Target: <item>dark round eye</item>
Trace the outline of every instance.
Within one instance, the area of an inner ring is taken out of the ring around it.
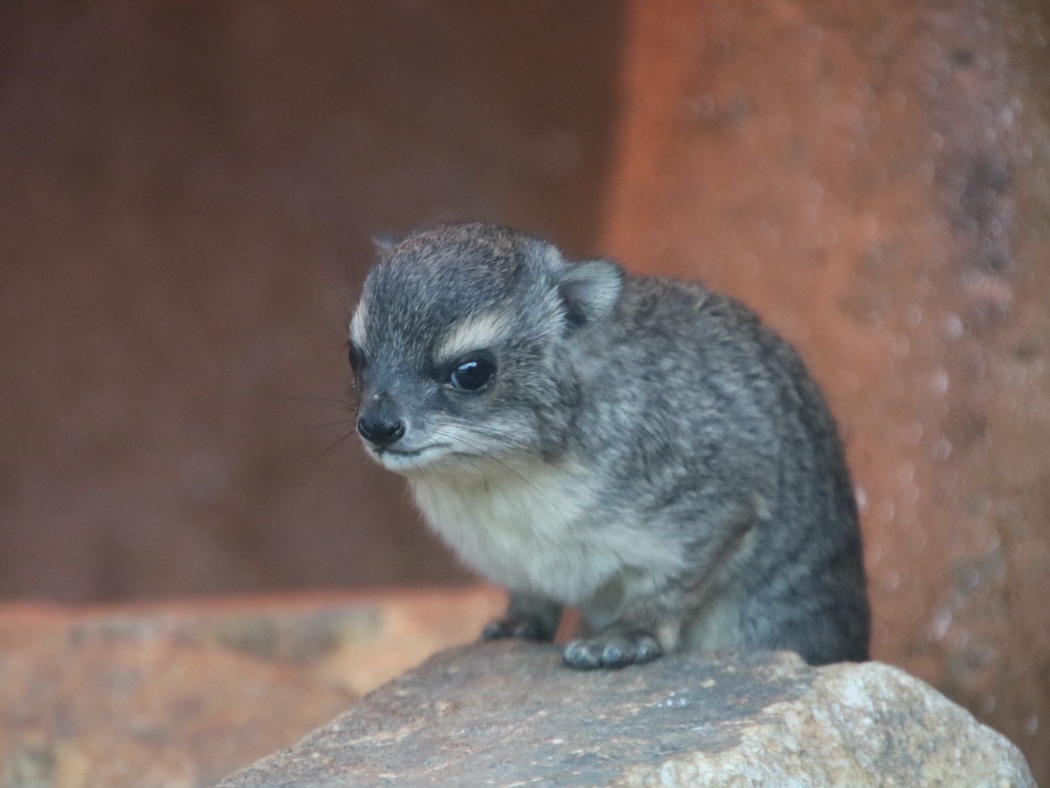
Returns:
[[[359,373],[364,368],[365,364],[364,352],[356,343],[350,342],[348,351],[349,361],[351,368],[354,373]]]
[[[448,377],[447,385],[457,390],[471,392],[478,391],[490,383],[496,373],[496,363],[488,354],[474,354],[463,358],[454,363]]]

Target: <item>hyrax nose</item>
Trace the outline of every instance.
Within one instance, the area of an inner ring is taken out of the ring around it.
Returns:
[[[405,433],[405,423],[387,398],[380,397],[362,412],[357,423],[357,428],[360,435],[373,444],[380,447],[388,446],[398,441]]]

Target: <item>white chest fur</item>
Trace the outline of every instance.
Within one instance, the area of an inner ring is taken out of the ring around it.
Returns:
[[[678,560],[640,524],[595,515],[597,494],[581,470],[543,464],[483,477],[435,476],[411,480],[414,497],[432,527],[456,550],[464,561],[487,577],[514,590],[538,592],[563,603],[577,605],[585,603],[606,583],[631,568],[643,571],[668,568]]]

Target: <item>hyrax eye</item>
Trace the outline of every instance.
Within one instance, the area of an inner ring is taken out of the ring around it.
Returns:
[[[348,352],[349,362],[352,370],[355,374],[360,372],[364,367],[365,363],[364,352],[355,342],[351,341],[348,347]]]
[[[467,392],[479,391],[490,383],[496,374],[496,362],[488,353],[476,353],[461,358],[454,363],[448,375],[446,385],[457,390]]]

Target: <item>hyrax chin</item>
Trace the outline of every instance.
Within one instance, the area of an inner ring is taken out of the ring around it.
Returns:
[[[697,284],[625,274],[617,264],[602,260],[570,262],[550,243],[502,227],[466,222],[422,230],[385,249],[368,277],[350,325],[350,353],[358,411],[357,428],[371,457],[406,478],[427,521],[473,568],[511,591],[507,614],[485,627],[484,638],[553,639],[564,605],[578,606],[588,634],[566,646],[563,659],[573,668],[608,668],[646,662],[674,649],[791,649],[813,664],[868,658],[869,614],[856,507],[840,441],[826,403],[795,351],[739,303]]]

